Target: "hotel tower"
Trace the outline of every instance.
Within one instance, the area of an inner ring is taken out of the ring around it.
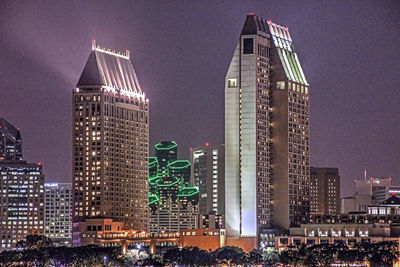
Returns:
[[[309,217],[309,185],[310,181],[309,152],[309,119],[310,115],[309,104],[309,85],[305,77],[288,28],[251,14],[246,19],[225,78],[225,167],[226,225],[228,237],[255,237],[265,229],[276,229],[287,230],[291,227],[305,223]]]
[[[121,53],[101,48],[93,41],[91,52],[76,87],[73,91],[73,187],[73,222],[82,222],[90,218],[108,218],[118,222],[124,222],[125,228],[143,231],[148,231],[149,220],[148,191],[149,117],[149,103],[139,84],[137,76],[130,59],[129,51]]]

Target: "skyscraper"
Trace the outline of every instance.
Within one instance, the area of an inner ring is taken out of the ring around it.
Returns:
[[[54,244],[62,246],[71,246],[72,242],[72,198],[72,183],[45,183],[45,204],[44,221],[45,229],[44,234],[52,240]]]
[[[24,239],[26,235],[33,234],[44,235],[44,176],[42,172],[42,163],[28,163],[22,160],[22,139],[20,134],[20,130],[12,125],[4,119],[0,119],[0,251],[6,249],[14,248],[18,241]]]
[[[251,14],[247,17],[225,78],[225,190],[226,200],[225,217],[228,237],[256,237],[262,228],[285,229],[306,222],[309,217],[309,115],[309,85],[305,77],[292,41],[288,28]]]
[[[3,118],[0,118],[0,161],[22,160],[22,141],[20,132],[19,128],[15,127]]]
[[[310,174],[310,213],[329,214],[340,214],[340,177],[338,172],[338,168],[319,168],[311,167]]]
[[[0,163],[0,223],[0,250],[14,248],[17,242],[24,239],[26,235],[36,234],[43,235],[44,231],[44,177],[41,164],[32,163],[28,163],[24,161],[14,161],[12,162],[4,162]]]
[[[225,208],[225,192],[224,188],[225,184],[224,177],[225,168],[224,151],[224,145],[211,145],[207,142],[205,146],[191,149],[191,156],[192,170],[191,179],[193,184],[199,188],[199,211],[201,215],[205,215],[211,213],[224,214]]]
[[[73,92],[73,216],[74,222],[81,222],[88,218],[99,217],[110,218],[118,222],[124,222],[126,228],[144,231],[148,231],[148,167],[149,121],[149,103],[139,84],[136,73],[130,60],[129,51],[121,53],[101,48],[93,42],[92,49],[77,85]]]

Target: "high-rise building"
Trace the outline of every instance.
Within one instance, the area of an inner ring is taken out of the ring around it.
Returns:
[[[44,232],[46,236],[52,239],[53,243],[57,245],[64,246],[71,246],[72,242],[72,183],[45,183],[45,201],[44,224],[45,228]]]
[[[23,156],[22,151],[22,140],[20,130],[1,117],[0,120],[0,251],[2,250],[14,248],[18,241],[24,239],[26,235],[35,234],[44,235],[44,177],[41,163],[28,163],[22,160]]]
[[[199,211],[201,215],[206,215],[210,213],[213,213],[221,215],[225,213],[225,191],[224,187],[225,185],[224,176],[225,170],[224,145],[213,146],[206,142],[205,146],[191,149],[191,161],[192,165],[191,178],[192,183],[199,188]]]
[[[142,231],[148,231],[149,214],[148,197],[149,102],[139,84],[137,76],[130,59],[129,51],[121,53],[101,48],[93,42],[92,49],[76,87],[73,91],[73,214],[73,222],[81,222],[89,218],[103,217],[112,219],[116,222],[124,222],[126,228]]]
[[[310,115],[309,104],[309,86],[299,61],[288,27],[282,26],[251,14],[247,17],[225,78],[225,213],[227,237],[255,237],[264,228],[288,229],[306,222],[309,217],[309,185],[310,181],[309,168],[309,119]]]
[[[150,218],[150,233],[157,233],[162,231],[171,232],[176,232],[185,229],[193,229],[197,228],[198,203],[199,190],[195,187],[190,186],[188,182],[190,175],[191,164],[188,160],[177,160],[177,144],[172,141],[164,141],[155,145],[156,157],[150,157],[149,162],[149,203],[151,211]]]
[[[338,172],[338,168],[319,168],[311,167],[310,172],[310,213],[333,214],[340,214],[340,177]]]
[[[36,234],[39,235],[44,235],[44,176],[42,172],[42,168],[41,163],[28,163],[23,161],[0,162],[0,250],[9,249],[14,248],[17,242],[24,239],[26,235]]]
[[[14,126],[4,119],[0,117],[0,161],[9,161],[22,160],[22,140],[19,128],[14,127]]]
[[[159,160],[158,164],[160,169],[162,173],[166,173],[167,169],[167,164],[176,160],[177,160],[177,145],[175,141],[161,141],[155,145],[155,157]]]

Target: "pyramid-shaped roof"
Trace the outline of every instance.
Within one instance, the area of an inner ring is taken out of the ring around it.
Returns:
[[[381,205],[400,205],[400,198],[399,198],[394,195],[393,195],[381,203]]]
[[[135,71],[129,57],[129,52],[125,53],[120,53],[106,49],[101,48],[94,45],[83,70],[77,85],[78,88],[87,87],[98,87],[105,86],[121,93],[129,93],[142,95],[142,91]]]

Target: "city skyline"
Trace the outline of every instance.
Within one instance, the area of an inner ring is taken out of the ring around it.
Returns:
[[[398,146],[399,120],[393,116],[399,112],[399,97],[395,94],[399,56],[395,49],[400,37],[394,30],[399,23],[399,4],[394,2],[375,3],[367,2],[358,9],[356,1],[345,5],[308,1],[301,7],[289,2],[285,10],[279,10],[279,2],[241,4],[215,3],[213,8],[195,2],[191,6],[174,3],[159,4],[154,10],[155,1],[143,6],[136,3],[119,2],[119,6],[111,3],[93,7],[88,3],[76,3],[75,8],[63,3],[43,8],[43,4],[1,2],[3,13],[0,26],[2,35],[0,57],[6,62],[0,66],[2,93],[0,115],[22,130],[23,148],[27,161],[42,161],[48,181],[70,182],[71,135],[70,130],[70,92],[75,86],[84,65],[91,40],[95,38],[100,45],[120,51],[130,50],[152,110],[150,117],[150,148],[158,140],[176,140],[183,148],[180,153],[188,159],[189,147],[199,146],[207,141],[213,144],[223,143],[224,75],[245,16],[251,12],[289,27],[297,48],[311,88],[311,166],[326,167],[338,167],[342,176],[343,195],[349,195],[354,178],[362,178],[364,168],[368,169],[368,177],[393,177],[398,184],[400,169],[395,163],[399,156]],[[109,26],[99,19],[96,12],[112,22],[117,26]],[[161,26],[172,28],[168,35],[164,33]],[[108,8],[116,9],[115,15],[107,15]],[[70,16],[75,12],[88,20]],[[54,15],[62,11],[66,15],[58,17]],[[209,131],[201,131],[207,124]],[[211,72],[209,66],[216,67]]]

